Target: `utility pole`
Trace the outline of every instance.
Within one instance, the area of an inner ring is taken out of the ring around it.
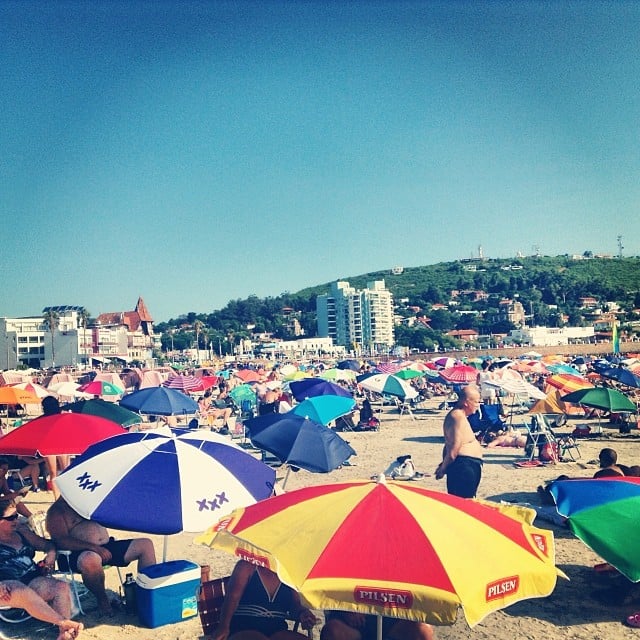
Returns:
[[[622,259],[623,255],[623,251],[624,247],[622,243],[622,235],[618,235],[617,237],[618,253],[618,258]]]

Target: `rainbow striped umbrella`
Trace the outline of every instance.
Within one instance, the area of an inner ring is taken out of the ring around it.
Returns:
[[[477,624],[488,614],[523,599],[547,596],[553,591],[559,571],[555,567],[553,532],[531,526],[535,512],[521,507],[492,505],[465,499],[402,482],[385,482],[383,478],[377,481],[357,481],[306,487],[233,512],[195,540],[275,570],[282,581],[300,592],[312,608],[346,610],[440,624],[453,624],[461,607],[470,626]],[[296,531],[296,545],[291,543],[291,531]]]
[[[551,484],[550,491],[556,502],[558,513],[568,518],[568,524],[573,533],[584,543],[633,582],[640,582],[640,547],[637,543],[637,534],[640,523],[640,477],[606,477],[595,479],[575,479],[564,481],[557,481]]]

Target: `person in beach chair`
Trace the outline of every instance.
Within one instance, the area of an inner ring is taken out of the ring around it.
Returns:
[[[211,635],[212,640],[304,640],[306,636],[288,629],[287,620],[297,620],[304,629],[311,629],[318,621],[314,614],[308,609],[302,606],[297,592],[282,583],[275,572],[240,559],[236,564],[230,578],[217,626]]]
[[[374,431],[378,430],[381,421],[375,416],[369,399],[365,398],[361,407],[359,421],[354,430],[365,431],[369,430]]]

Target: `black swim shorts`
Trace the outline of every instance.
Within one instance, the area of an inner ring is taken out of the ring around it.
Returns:
[[[112,556],[111,560],[102,565],[124,567],[130,564],[123,558],[133,540],[129,539],[123,540],[116,540],[112,537],[107,543],[101,546],[109,550]],[[59,555],[57,560],[60,571],[67,571],[70,565],[72,572],[78,572],[77,562],[78,558],[84,551],[82,550],[72,551],[69,556],[63,555]]]

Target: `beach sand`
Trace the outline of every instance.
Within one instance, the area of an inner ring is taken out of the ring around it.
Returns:
[[[634,604],[604,605],[591,595],[608,587],[612,579],[597,574],[592,567],[603,561],[565,528],[537,518],[535,524],[555,532],[557,565],[570,577],[569,581],[559,578],[554,593],[546,598],[527,600],[490,615],[473,629],[469,629],[461,611],[454,626],[437,628],[435,637],[444,640],[468,638],[502,640],[545,638],[549,640],[584,640],[637,638],[637,631],[621,624],[625,617],[640,608],[640,597]],[[314,484],[368,478],[383,471],[395,457],[410,453],[417,469],[430,475],[416,482],[427,488],[445,491],[445,483],[434,479],[433,474],[440,459],[443,441],[441,433],[444,411],[436,409],[437,402],[431,401],[413,418],[405,415],[400,418],[395,410],[386,407],[381,415],[380,432],[348,432],[342,434],[358,453],[351,466],[346,466],[329,474],[313,474],[303,471],[289,475],[287,490]],[[581,441],[581,457],[578,461],[531,468],[518,468],[512,463],[523,456],[523,450],[499,447],[485,450],[485,464],[478,497],[539,505],[536,486],[561,474],[573,476],[592,476],[595,470],[598,451],[606,445],[618,450],[620,462],[630,465],[640,463],[639,433],[621,435],[612,429],[605,428],[603,436]],[[89,595],[84,601],[86,615],[81,618],[86,627],[81,638],[105,640],[117,637],[128,640],[181,640],[204,638],[198,617],[153,629],[142,627],[135,616],[119,610],[112,618],[101,618],[95,613],[95,600]],[[211,566],[211,577],[228,575],[236,561],[230,555],[194,543],[194,534],[185,533],[168,537],[167,560],[184,559]],[[20,625],[1,624],[6,638],[56,638],[51,628],[34,620]],[[52,499],[50,493],[31,493],[26,500],[32,511],[45,511]],[[117,595],[119,583],[115,568],[107,571],[107,586]],[[153,536],[158,558],[162,557],[163,537]],[[513,417],[515,427],[526,419],[525,415]],[[578,420],[573,419],[561,432],[569,432]],[[129,533],[112,531],[116,537],[132,537]],[[285,474],[283,469],[278,472],[279,479]]]

